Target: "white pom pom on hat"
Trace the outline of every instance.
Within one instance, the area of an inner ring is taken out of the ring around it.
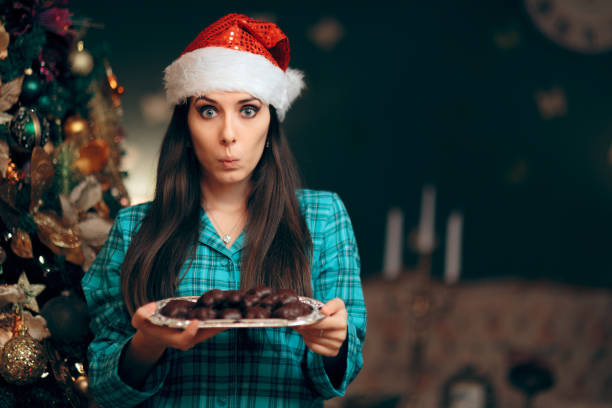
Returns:
[[[187,98],[213,91],[237,91],[246,92],[268,104],[275,107],[280,121],[283,121],[290,106],[305,87],[302,71],[288,68],[290,52],[288,39],[276,24],[253,19],[240,14],[229,14],[204,29],[188,46],[179,57],[164,70],[164,81],[167,101],[173,105],[185,102]]]

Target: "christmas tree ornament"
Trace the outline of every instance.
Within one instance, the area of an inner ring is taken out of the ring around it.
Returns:
[[[101,171],[107,165],[110,153],[110,149],[108,145],[104,140],[96,139],[84,145],[79,148],[79,158],[74,162],[74,166],[80,170],[82,174],[89,175]]]
[[[0,89],[0,111],[6,111],[10,109],[19,99],[22,87],[24,76],[22,75],[6,83],[1,84]]]
[[[41,312],[47,323],[47,326],[54,340],[60,341],[66,343],[71,343],[83,341],[88,336],[89,316],[87,305],[81,299],[65,290],[62,294],[49,300],[43,307]]]
[[[8,55],[8,48],[10,41],[10,35],[6,30],[3,24],[0,21],[0,60],[4,60]]]
[[[41,93],[43,86],[42,80],[36,75],[32,73],[32,69],[27,69],[22,84],[22,88],[20,98],[25,104],[30,104],[36,101]]]
[[[39,312],[39,308],[37,303],[36,298],[47,286],[43,284],[30,284],[27,276],[25,272],[23,272],[18,279],[18,285],[22,288],[25,295],[25,300],[21,304],[26,307],[27,307],[35,312]]]
[[[32,243],[29,235],[22,229],[18,228],[14,233],[11,242],[11,250],[19,257],[28,259],[33,257],[32,247]]]
[[[28,335],[25,327],[18,336],[14,337],[5,344],[2,350],[0,362],[0,375],[9,383],[19,385],[31,384],[39,379],[46,368],[47,360],[42,344]]]
[[[93,69],[94,63],[93,58],[89,52],[84,49],[83,41],[79,41],[77,44],[75,49],[69,54],[68,59],[69,57],[70,68],[72,72],[79,75],[84,76],[88,75]]]
[[[22,153],[29,152],[36,146],[44,146],[47,142],[49,138],[49,125],[46,119],[40,116],[37,110],[33,108],[20,107],[10,124],[10,130],[9,145],[14,149]]]
[[[42,147],[36,146],[33,151],[30,163],[30,212],[36,211],[42,204],[41,198],[44,192],[49,188],[53,181],[54,169],[51,156],[44,151]]]
[[[70,141],[73,146],[80,146],[88,142],[90,133],[89,128],[89,124],[87,120],[82,118],[79,116],[74,116],[67,119],[64,123],[64,130],[65,140]]]

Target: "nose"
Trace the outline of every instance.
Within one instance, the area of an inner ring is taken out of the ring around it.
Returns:
[[[223,145],[230,145],[236,143],[236,134],[231,118],[227,115],[223,123],[223,127],[221,130],[220,138]]]

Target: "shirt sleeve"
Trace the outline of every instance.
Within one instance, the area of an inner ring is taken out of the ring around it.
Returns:
[[[348,385],[358,374],[363,364],[362,347],[365,337],[367,316],[360,277],[360,260],[357,246],[351,222],[346,209],[339,197],[334,193],[331,197],[331,205],[323,236],[323,246],[320,256],[320,269],[318,277],[313,281],[313,289],[317,298],[325,302],[337,297],[341,298],[345,303],[348,314],[347,343],[348,341],[346,369],[344,376],[337,388],[333,386],[325,370],[323,356],[306,349],[306,365],[307,375],[318,393],[325,399],[344,395]]]
[[[97,403],[102,407],[111,407],[116,408],[136,406],[159,391],[162,386],[168,370],[161,359],[148,376],[142,390],[135,389],[124,382],[118,375],[119,361],[124,347],[133,337],[135,330],[131,325],[131,319],[123,300],[121,291],[120,270],[130,239],[129,233],[121,229],[122,219],[126,215],[122,210],[117,217],[106,241],[94,262],[82,280],[82,285],[90,313],[90,325],[94,338],[88,349],[90,389]]]

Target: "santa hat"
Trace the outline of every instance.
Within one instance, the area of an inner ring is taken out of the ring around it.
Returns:
[[[232,13],[220,19],[202,31],[187,47],[179,57],[165,69],[164,79],[167,101],[172,104],[182,103],[189,97],[213,91],[237,91],[246,92],[268,104],[275,106],[280,122],[284,119],[286,112],[304,87],[303,72],[289,68],[290,51],[288,39],[276,24],[264,21],[255,20],[243,15]]]

